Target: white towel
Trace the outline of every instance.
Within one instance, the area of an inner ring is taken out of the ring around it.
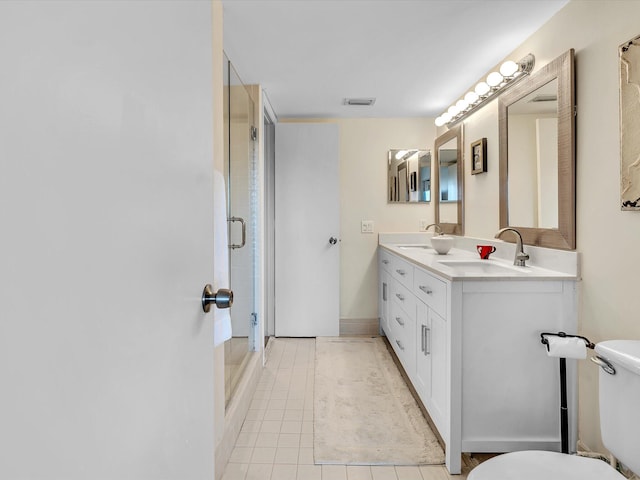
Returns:
[[[216,291],[220,288],[230,288],[229,273],[229,259],[226,187],[224,177],[221,172],[214,170],[214,201],[213,205],[214,239],[214,267],[213,290]],[[232,337],[231,324],[230,309],[223,309],[213,308],[214,316],[214,346],[220,345]]]

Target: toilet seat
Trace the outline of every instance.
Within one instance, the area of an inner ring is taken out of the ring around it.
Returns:
[[[466,480],[606,480],[627,480],[622,475],[604,461],[590,458],[545,451],[522,451],[500,455],[480,464],[471,471]]]

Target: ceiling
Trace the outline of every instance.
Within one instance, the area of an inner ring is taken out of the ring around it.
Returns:
[[[563,7],[570,0],[223,0],[224,22],[224,49],[245,84],[261,84],[277,117],[351,117],[436,117]],[[375,97],[374,106],[343,106],[344,98]]]

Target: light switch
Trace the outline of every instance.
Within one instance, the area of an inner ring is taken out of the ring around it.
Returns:
[[[374,231],[374,222],[371,220],[362,220],[361,223],[361,233],[373,233]]]
[[[427,220],[423,219],[422,218],[419,222],[419,230],[423,232],[429,223]]]

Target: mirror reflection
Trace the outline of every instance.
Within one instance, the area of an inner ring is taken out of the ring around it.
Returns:
[[[499,97],[500,189],[500,228],[510,227],[518,229],[525,243],[550,248],[575,249],[576,241],[575,202],[575,90],[574,52],[572,48],[519,83]]]
[[[388,191],[387,198],[389,203],[422,203],[431,201],[431,153],[429,150],[411,149],[395,149],[388,152]]]
[[[444,233],[463,234],[463,176],[462,153],[462,127],[458,125],[450,129],[435,140],[435,162],[437,166],[437,186],[436,223],[440,224]]]
[[[456,140],[452,139],[439,149],[439,167],[440,183],[439,187],[441,203],[453,202],[457,202],[458,198],[457,171],[457,163],[458,157],[456,145]],[[456,218],[453,216],[448,216],[449,220],[442,220],[455,222]],[[441,218],[443,215],[443,211],[441,208]]]
[[[509,224],[537,228],[558,228],[558,154],[557,150],[558,134],[558,79],[554,80],[528,94],[507,108],[508,136],[508,156],[509,160],[508,183]]]

